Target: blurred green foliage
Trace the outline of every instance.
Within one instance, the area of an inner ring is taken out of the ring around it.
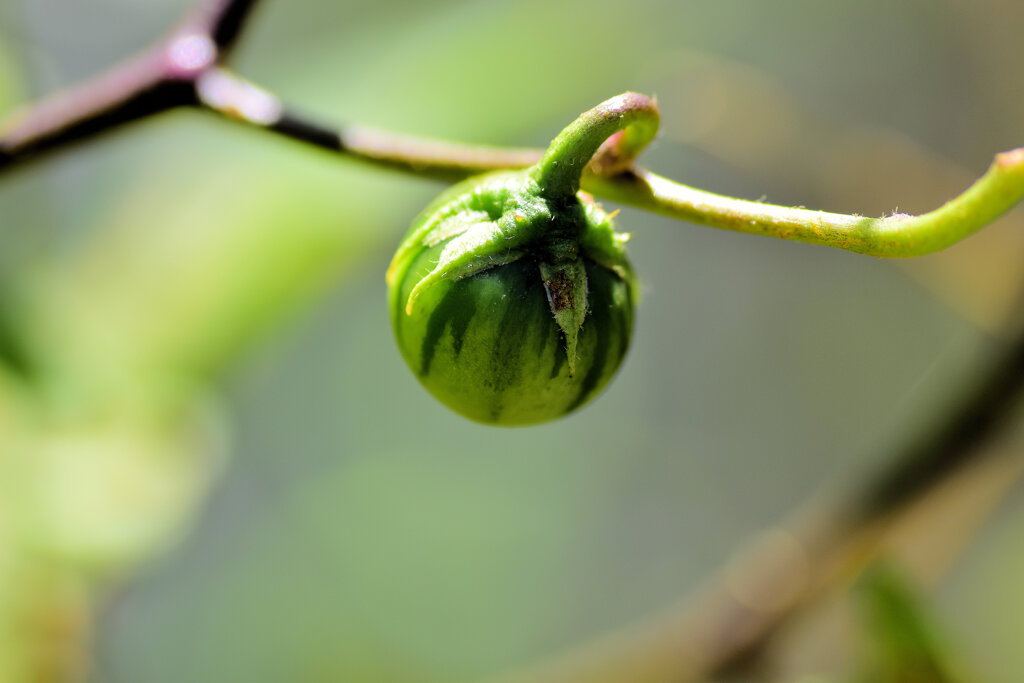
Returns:
[[[823,481],[871,468],[957,389],[990,349],[990,336],[970,314],[974,303],[942,294],[990,275],[990,261],[930,256],[920,270],[828,250],[710,231],[624,209],[620,220],[646,291],[634,348],[612,389],[580,414],[551,426],[497,431],[468,423],[435,404],[407,372],[390,340],[382,273],[408,222],[440,187],[335,158],[183,110],[22,169],[0,182],[0,272],[10,363],[0,370],[0,614],[0,654],[59,639],[102,597],[91,658],[95,681],[466,681],[535,659],[663,607],[710,574],[742,539],[787,511]],[[856,128],[888,150],[895,138],[975,173],[999,150],[1022,144],[1020,3],[727,1],[610,3],[524,2],[349,3],[264,0],[234,64],[241,73],[327,121],[358,121],[420,134],[499,144],[543,145],[579,112],[627,88],[661,96],[664,133],[643,162],[667,176],[723,193],[863,213],[932,208],[954,191],[915,174],[858,192],[864,176],[832,133]],[[187,2],[3,1],[0,14],[0,83],[2,109],[31,91],[51,90],[100,69],[160,34]],[[1020,535],[1007,530],[970,553],[935,607],[992,681],[1024,679],[1019,640],[1024,593],[1002,550]],[[780,129],[797,130],[787,155],[739,154],[690,126],[727,115],[743,139],[771,141]],[[774,95],[831,124],[811,129],[759,96],[728,95],[729,69],[738,65],[763,77]],[[1014,252],[1019,213],[995,227],[990,256]],[[1002,523],[1019,533],[1023,501],[1018,494]],[[718,66],[693,79],[694,57]],[[910,194],[929,206],[900,204]]]
[[[874,683],[951,683],[968,680],[951,662],[950,649],[924,604],[902,572],[894,566],[880,565],[867,570],[857,589],[862,615],[864,650],[861,680]]]

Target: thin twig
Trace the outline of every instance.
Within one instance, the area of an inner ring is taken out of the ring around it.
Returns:
[[[542,154],[540,150],[496,148],[417,138],[359,126],[326,127],[288,111],[274,95],[220,68],[219,46],[230,47],[253,1],[209,0],[192,13],[170,39],[102,77],[27,110],[0,131],[0,170],[38,153],[157,112],[183,105],[192,105],[338,153],[422,176],[458,178],[489,170],[530,166]],[[609,176],[590,172],[583,179],[583,188],[599,196],[669,216],[717,228],[823,245],[880,257],[908,257],[932,253],[960,241],[999,217],[1024,198],[1024,147],[999,154],[986,174],[960,195],[934,211],[917,216],[897,215],[873,218],[786,207],[726,197],[686,186],[641,169],[632,169]],[[596,166],[605,172],[621,170],[614,162]]]
[[[1024,147],[999,154],[988,171],[963,193],[932,212],[916,216],[897,214],[879,219],[786,207],[728,197],[692,188],[639,168],[607,176],[592,172],[584,175],[582,188],[598,196],[668,216],[718,228],[833,247],[878,257],[910,257],[935,252],[962,240],[992,222],[1024,198]],[[348,156],[422,176],[460,178],[484,171],[529,166],[542,154],[541,150],[489,148],[412,137],[356,126],[327,127],[288,111],[275,96],[221,68],[207,72],[200,81],[200,104],[213,112]]]
[[[264,130],[268,130],[331,152],[339,153],[380,166],[420,176],[446,180],[456,180],[482,172],[530,166],[541,158],[543,150],[481,146],[402,135],[365,126],[349,125],[337,129],[320,124],[309,117],[288,111],[273,94],[246,81],[226,69],[214,68],[203,74],[197,81],[197,97],[201,106],[220,115]]]
[[[91,80],[47,98],[32,106],[16,112],[0,127],[0,170],[25,162],[48,150],[68,145],[79,140],[122,125],[170,107],[172,102],[181,100],[183,93],[167,86],[163,70],[164,50],[151,49]]]
[[[0,125],[0,171],[33,159],[46,151],[64,147],[98,134],[173,108],[196,104],[195,82],[201,74],[221,63],[236,42],[244,23],[257,0],[200,0],[174,31],[151,47],[117,65],[100,75],[15,112]]]

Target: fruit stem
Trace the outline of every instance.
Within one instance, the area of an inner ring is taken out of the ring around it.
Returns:
[[[587,165],[605,142],[613,135],[622,131],[601,153],[614,159],[608,166],[618,171],[626,169],[645,146],[653,140],[658,128],[660,117],[656,101],[646,96],[631,91],[607,100],[581,115],[555,138],[540,161],[531,169],[531,175],[548,197],[573,196],[579,191],[581,176]]]

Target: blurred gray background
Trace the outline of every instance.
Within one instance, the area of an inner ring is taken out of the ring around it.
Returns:
[[[27,277],[60,256],[95,249],[105,288],[119,293],[169,287],[200,308],[237,286],[246,321],[224,332],[216,303],[179,326],[219,350],[208,407],[226,444],[219,477],[188,531],[137,574],[116,582],[99,617],[94,648],[96,682],[468,681],[529,662],[657,611],[690,592],[731,557],[732,550],[828,482],[850,480],[882,462],[944,405],[989,357],[1022,273],[1024,216],[1019,211],[950,252],[906,263],[707,229],[624,208],[619,220],[645,289],[633,349],[609,391],[578,414],[547,426],[510,430],[476,426],[448,412],[418,386],[392,345],[382,271],[413,216],[442,186],[339,158],[191,112],[174,112],[34,165],[0,183],[0,271],[8,282]],[[351,2],[263,0],[231,65],[320,121],[361,122],[423,135],[483,143],[542,146],[581,111],[628,88],[659,97],[663,132],[640,163],[681,182],[735,196],[865,215],[927,211],[958,192],[1002,150],[1024,144],[1023,6],[1015,0],[942,0],[611,2]],[[189,4],[184,0],[0,0],[0,102],[4,108],[93,74],[160,36]],[[1024,680],[1024,540],[1024,497],[1017,493],[968,547],[936,594],[935,611],[960,653],[991,682]],[[225,270],[190,243],[252,228],[252,243]],[[316,248],[281,276],[272,236],[309,233]],[[164,254],[158,284],[132,256],[141,242]],[[140,295],[130,314],[158,320],[176,314]]]

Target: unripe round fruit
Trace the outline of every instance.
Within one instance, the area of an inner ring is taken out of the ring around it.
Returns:
[[[627,92],[584,113],[558,135],[537,164],[520,172],[501,172],[470,179],[444,192],[417,218],[392,261],[387,274],[391,320],[401,354],[421,383],[447,407],[473,420],[497,425],[524,425],[548,421],[567,414],[591,400],[613,378],[630,344],[638,286],[622,246],[628,236],[614,232],[613,219],[580,189],[581,173],[607,140],[599,165],[606,174],[627,172],[633,156],[655,136],[659,114],[653,99]]]
[[[562,332],[553,317],[537,263],[528,257],[460,280],[436,285],[419,296],[412,314],[406,315],[404,303],[418,278],[408,276],[392,288],[391,318],[400,353],[419,380],[436,398],[456,412],[478,422],[508,425],[523,425],[549,421],[573,411],[597,395],[616,373],[630,342],[634,313],[630,285],[613,273],[592,262],[586,264],[590,310],[578,337],[574,372],[571,376]],[[424,249],[407,272],[415,273],[436,260],[438,247]]]
[[[463,276],[440,277],[410,300],[417,286],[443,263],[454,237],[437,241],[424,237],[432,220],[442,234],[458,230],[449,226],[460,215],[469,215],[473,226],[460,234],[467,235],[480,228],[482,215],[497,215],[496,225],[511,210],[507,224],[524,227],[528,221],[521,208],[521,185],[534,189],[524,173],[494,175],[457,185],[433,203],[415,223],[389,271],[389,303],[393,329],[400,352],[419,381],[440,401],[456,412],[478,422],[508,426],[540,423],[563,416],[588,402],[605,387],[618,370],[630,343],[634,316],[635,285],[625,257],[612,260],[606,252],[617,248],[621,238],[611,230],[611,218],[586,196],[573,213],[580,247],[578,256],[585,294],[582,304],[581,324],[572,342],[555,316],[556,299],[572,298],[572,287],[558,287],[566,269],[552,269],[550,249],[546,245],[555,219],[535,206],[532,218],[540,224],[537,239],[527,239],[521,254],[510,261],[508,249],[493,255],[472,240],[486,263]],[[474,198],[452,215],[440,219],[468,197]],[[593,253],[588,253],[587,244],[594,243]],[[503,242],[519,242],[504,236]]]

